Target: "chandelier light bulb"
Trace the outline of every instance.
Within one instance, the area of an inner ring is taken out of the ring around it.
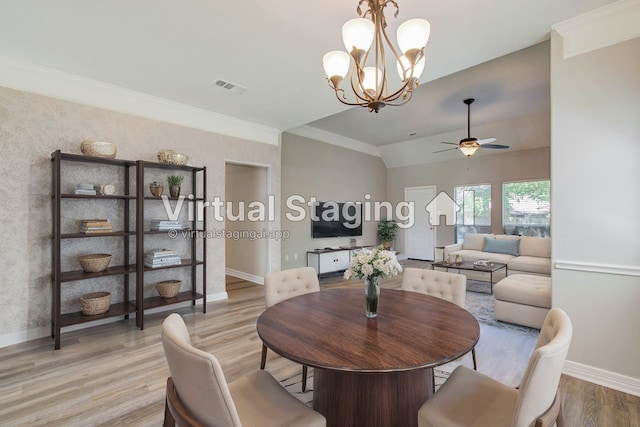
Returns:
[[[376,95],[378,87],[382,78],[382,73],[378,68],[374,67],[365,67],[363,71],[364,71],[364,77],[362,81],[362,85],[364,89],[369,95],[374,96]]]
[[[397,31],[397,38],[400,49],[404,54],[411,50],[415,49],[420,50],[426,46],[430,35],[430,23],[424,19],[417,18],[409,20],[400,25]]]
[[[343,26],[342,31],[343,41],[346,48],[347,52],[352,53],[354,46],[359,50],[368,51],[374,39],[375,27],[374,23],[371,20],[363,18],[357,18],[347,21]]]
[[[404,54],[397,63],[397,71],[400,78],[403,82],[411,76],[411,69],[412,65],[410,61]],[[415,65],[413,72],[413,78],[417,80],[422,74],[424,70],[426,61],[424,55]]]
[[[324,55],[323,60],[323,64],[325,72],[328,78],[331,78],[335,76],[339,76],[343,79],[347,74],[349,69],[350,63],[350,55],[343,51],[331,51]]]

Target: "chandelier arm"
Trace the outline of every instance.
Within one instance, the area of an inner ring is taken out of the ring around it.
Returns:
[[[372,99],[363,87],[361,77],[359,76],[364,75],[364,71],[359,63],[355,62],[353,67],[351,69],[350,78],[350,82],[352,90],[356,99],[361,100],[361,104],[357,105],[368,105],[368,103],[372,101]],[[365,63],[368,52],[362,62]]]

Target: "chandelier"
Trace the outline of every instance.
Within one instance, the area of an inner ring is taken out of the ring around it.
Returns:
[[[411,99],[413,92],[418,86],[418,80],[424,69],[425,63],[424,51],[430,34],[430,23],[424,19],[411,19],[400,25],[397,31],[397,39],[401,54],[392,45],[386,32],[387,25],[383,10],[391,3],[396,9],[394,17],[399,13],[397,2],[392,0],[359,0],[357,11],[360,18],[351,19],[342,26],[343,41],[347,51],[332,51],[324,55],[323,63],[329,86],[333,89],[339,101],[347,105],[368,107],[369,111],[377,112],[386,105],[397,106],[405,104]],[[389,89],[386,55],[388,50],[395,60],[396,68],[402,84],[396,89]],[[348,74],[354,101],[349,101],[345,92],[340,85]],[[369,7],[364,11],[360,8],[364,2]]]

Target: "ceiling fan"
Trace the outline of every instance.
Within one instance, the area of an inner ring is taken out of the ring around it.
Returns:
[[[456,149],[460,149],[463,154],[468,157],[472,156],[479,147],[491,149],[508,149],[510,146],[499,144],[492,144],[497,138],[488,138],[479,140],[470,136],[470,106],[476,100],[473,98],[468,98],[463,101],[468,107],[468,119],[467,123],[468,137],[461,140],[458,144],[447,142],[442,142],[443,144],[456,145],[456,147],[433,152],[437,153]]]

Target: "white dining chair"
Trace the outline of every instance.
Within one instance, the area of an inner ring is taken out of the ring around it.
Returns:
[[[550,427],[555,424],[562,427],[563,423],[560,398],[557,393],[562,370],[572,338],[572,324],[566,313],[562,309],[554,308],[546,316],[534,351],[531,357],[519,387],[513,388],[468,368],[459,366],[432,397],[423,404],[418,413],[418,427],[460,426],[471,427]]]
[[[271,272],[265,275],[264,284],[265,306],[268,308],[280,302],[293,297],[313,292],[320,291],[319,280],[315,269],[311,267],[303,267],[281,271]],[[302,392],[306,391],[308,367],[303,364],[302,375]],[[260,368],[264,369],[266,365],[267,351],[267,347],[263,342]]]
[[[326,419],[289,393],[267,371],[259,370],[251,372],[228,384],[219,361],[213,355],[192,346],[188,330],[181,316],[174,312],[163,321],[161,338],[164,351],[171,375],[167,382],[167,396],[165,404],[165,417],[164,426],[200,426],[261,427],[274,426],[321,427],[326,426]]]

